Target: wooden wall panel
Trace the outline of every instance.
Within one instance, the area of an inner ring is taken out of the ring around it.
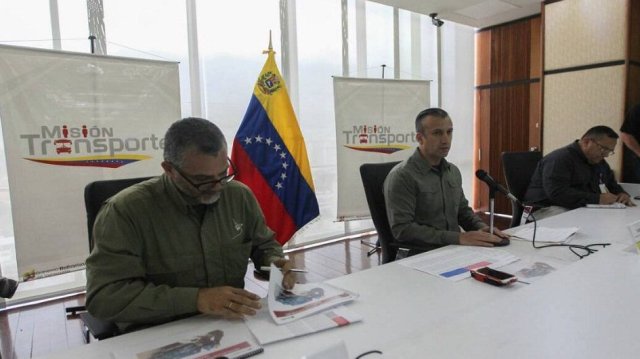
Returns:
[[[628,67],[627,86],[627,100],[626,98],[627,109],[636,104],[640,102],[640,65],[632,65]]]
[[[542,101],[542,92],[541,88],[542,86],[540,82],[530,83],[529,99],[530,97],[529,110],[529,137],[528,144],[529,150],[535,149],[540,151],[542,148]]]
[[[476,48],[475,69],[475,82],[476,86],[487,85],[491,83],[491,31],[484,31],[476,34],[475,44]]]
[[[524,21],[498,27],[492,30],[491,45],[491,83],[493,84],[528,79],[530,72],[530,40],[531,28],[530,21]]]
[[[535,17],[530,20],[530,40],[529,45],[530,61],[529,78],[540,78],[542,75],[542,42],[541,44],[542,36],[542,22],[541,17]]]
[[[545,55],[544,66],[545,70],[563,69],[578,66],[601,63],[619,60],[626,55],[627,11],[627,0],[565,0],[545,5],[545,20],[544,47]]]
[[[539,77],[542,72],[541,65],[541,17],[537,16],[479,31],[476,36],[476,58],[477,70],[476,81],[475,141],[474,170],[484,169],[499,182],[504,183],[500,154],[505,151],[525,151],[534,146],[539,146],[540,132],[540,103],[541,99]],[[489,207],[488,192],[487,186],[478,180],[474,180],[473,206],[476,210],[487,211]],[[499,194],[496,198],[496,213],[511,214],[510,202]],[[487,48],[490,48],[490,59],[487,61]],[[537,129],[532,134],[531,128]],[[485,64],[490,60],[490,66]]]
[[[588,129],[597,125],[606,125],[615,130],[619,129],[623,120],[625,102],[624,87],[626,66],[620,65],[586,70],[566,72],[545,76],[544,103],[544,155],[579,138]],[[612,157],[606,158],[609,164],[616,173],[620,173],[621,159],[619,148]]]
[[[640,103],[640,66],[634,62],[631,65],[627,66],[626,91],[626,104],[625,109],[629,109],[636,104]],[[623,164],[621,174],[621,181],[628,182],[633,179],[631,179],[625,176],[627,171]],[[624,156],[628,154],[628,152],[622,150],[623,144],[620,144],[621,148],[620,152],[622,156],[622,160],[624,165]]]
[[[491,147],[489,155],[491,162],[487,171],[499,182],[504,183],[503,168],[500,160],[502,152],[507,151],[528,151],[529,133],[528,132],[529,122],[530,85],[526,84],[496,88],[491,90],[491,125],[490,129]],[[496,210],[500,209],[499,213],[510,213],[510,203],[503,195],[498,195],[496,199]]]
[[[640,62],[640,1],[636,0],[629,0],[629,36],[628,46],[629,60],[637,62]]]
[[[478,169],[485,169],[489,168],[490,136],[491,120],[491,89],[476,90],[475,95],[474,138],[474,152],[473,157],[475,166],[474,171]],[[473,200],[472,207],[478,209],[486,210],[488,191],[485,185],[474,177],[473,186]]]

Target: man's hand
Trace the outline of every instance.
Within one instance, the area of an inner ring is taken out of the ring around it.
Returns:
[[[221,287],[205,288],[199,288],[197,299],[197,309],[202,313],[216,315],[231,319],[238,319],[242,318],[246,315],[255,315],[257,309],[261,309],[261,305],[259,301],[260,297],[255,294],[242,289],[226,286]]]
[[[493,234],[503,239],[508,238],[510,236],[504,233],[494,226],[493,230]],[[489,233],[490,227],[488,226],[481,229],[480,229],[481,231]]]
[[[622,192],[618,194],[617,193],[616,202],[617,202],[625,204],[627,206],[636,206],[636,204],[632,201],[630,196],[626,192]]]
[[[296,274],[290,270],[294,267],[293,263],[289,260],[283,258],[275,261],[273,263],[276,267],[280,268],[283,274],[283,282],[282,284],[285,289],[289,290],[293,288],[296,282]]]
[[[601,193],[599,196],[599,204],[603,204],[608,205],[617,202],[617,195],[610,193]]]
[[[496,244],[500,242],[502,239],[496,235],[492,235],[488,233],[488,226],[485,232],[485,229],[460,233],[459,239],[460,245],[468,245],[488,247],[492,247]],[[504,235],[501,231],[500,235]],[[494,232],[496,231],[494,227]]]

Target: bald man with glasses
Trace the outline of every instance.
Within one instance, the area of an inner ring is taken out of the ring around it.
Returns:
[[[201,313],[227,318],[238,318],[255,314],[260,305],[258,296],[243,289],[249,257],[258,268],[274,264],[284,272],[284,288],[292,288],[295,282],[291,261],[285,260],[280,244],[275,241],[273,231],[266,226],[262,212],[253,194],[244,184],[234,181],[235,167],[227,155],[226,141],[220,129],[209,121],[197,118],[186,118],[173,123],[164,137],[164,160],[161,165],[165,174],[123,190],[104,204],[97,217],[94,227],[95,246],[87,261],[87,309],[96,317],[113,322],[124,332]]]
[[[540,219],[554,215],[589,204],[606,204],[621,203],[628,206],[636,206],[630,197],[617,182],[611,169],[605,160],[608,156],[613,155],[617,144],[618,136],[615,131],[606,126],[596,126],[589,129],[581,138],[566,146],[553,151],[545,156],[538,164],[524,198],[524,203],[533,205],[536,219]]]

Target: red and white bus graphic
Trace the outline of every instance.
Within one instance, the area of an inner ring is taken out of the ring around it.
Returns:
[[[67,139],[58,139],[54,141],[54,145],[56,146],[56,153],[58,154],[65,153],[69,153],[69,155],[72,151],[71,146],[72,141]]]

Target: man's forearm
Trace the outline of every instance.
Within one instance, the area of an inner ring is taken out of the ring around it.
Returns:
[[[95,316],[108,321],[145,324],[150,324],[168,321],[183,315],[197,312],[197,294],[198,288],[176,287],[170,287],[166,285],[157,286],[140,280],[130,282],[120,282],[108,284],[96,293],[91,293],[87,297],[87,309]]]
[[[633,135],[623,132],[622,131],[620,136],[623,143],[639,157],[640,157],[640,144]]]

